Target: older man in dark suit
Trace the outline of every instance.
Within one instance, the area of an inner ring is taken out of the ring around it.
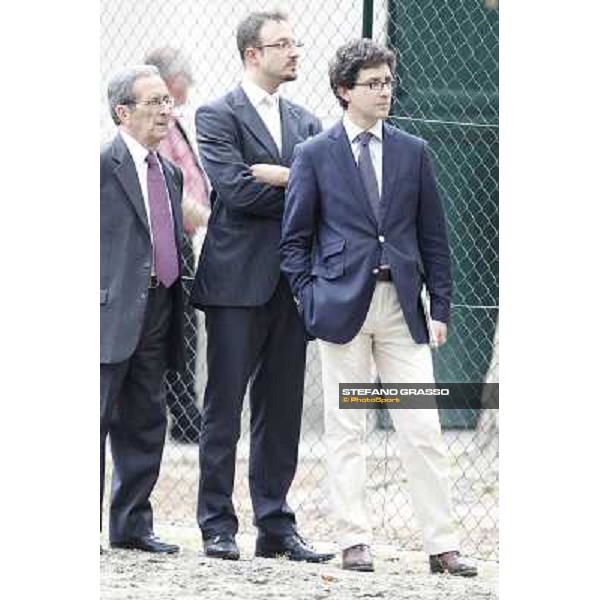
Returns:
[[[158,154],[155,149],[166,134],[173,101],[155,66],[140,66],[123,70],[114,76],[108,87],[108,99],[112,118],[120,130],[113,140],[102,148],[100,156],[101,248],[100,283],[100,384],[101,516],[104,478],[106,436],[109,436],[113,461],[113,476],[109,534],[111,546],[160,553],[178,552],[178,546],[160,541],[153,533],[152,509],[149,498],[158,477],[166,429],[164,377],[167,367],[181,367],[183,350],[183,300],[180,280],[182,221],[181,209],[182,173]]]
[[[278,249],[286,183],[294,145],[322,130],[317,117],[278,95],[279,84],[296,79],[299,47],[286,16],[278,12],[249,14],[238,26],[237,41],[245,72],[242,85],[215,102],[197,109],[196,126],[200,154],[216,194],[192,293],[192,302],[206,314],[208,380],[204,400],[200,448],[200,477],[197,519],[202,531],[206,556],[227,559],[240,558],[235,536],[239,526],[232,501],[237,440],[240,434],[240,416],[246,388],[250,381],[251,431],[249,482],[258,536],[255,555],[265,557],[287,556],[291,559],[321,562],[334,556],[312,551],[297,533],[294,514],[286,498],[296,470],[303,394],[306,344],[302,323],[297,313],[289,286],[280,271]]]

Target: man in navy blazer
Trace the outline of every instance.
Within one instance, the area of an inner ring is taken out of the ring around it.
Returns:
[[[106,439],[109,435],[113,462],[113,475],[109,534],[111,546],[160,553],[178,552],[178,546],[160,541],[153,533],[153,516],[149,498],[158,477],[166,430],[164,375],[167,367],[181,368],[183,360],[183,294],[180,280],[182,227],[181,202],[183,180],[180,170],[163,159],[155,150],[166,134],[173,101],[155,66],[138,66],[122,70],[111,79],[108,88],[108,98],[112,119],[120,128],[115,138],[100,150],[100,234],[101,250],[100,273],[100,377],[101,527]]]
[[[306,337],[287,281],[280,271],[279,248],[285,189],[294,146],[321,131],[320,121],[306,110],[278,95],[279,84],[296,79],[300,43],[294,40],[291,25],[281,12],[259,12],[248,15],[237,27],[237,44],[244,66],[243,84],[216,101],[197,110],[196,123],[199,151],[214,190],[212,210],[192,292],[192,302],[205,313],[208,379],[205,392],[200,443],[200,475],[197,516],[207,557],[235,560],[240,557],[235,537],[239,527],[232,500],[236,453],[243,399],[250,382],[251,426],[249,484],[258,535],[255,552],[260,557],[286,556],[291,559],[318,562],[330,559],[333,555],[313,552],[297,533],[294,513],[287,502],[287,494],[296,470],[304,385]]]
[[[342,120],[328,130],[297,147],[289,179],[281,242],[282,268],[291,283],[308,334],[319,339],[323,373],[325,429],[333,507],[344,569],[372,572],[370,517],[366,499],[366,410],[339,408],[338,383],[367,383],[372,380],[371,365],[374,360],[382,383],[434,383],[430,343],[444,344],[450,312],[451,288],[450,257],[443,210],[425,141],[384,123],[391,106],[395,54],[369,40],[357,40],[340,47],[330,65],[330,85],[345,112]],[[451,511],[449,488],[449,467],[436,409],[406,409],[389,411],[400,437],[403,460],[408,473],[414,509],[423,531],[424,544],[433,572],[445,571],[461,575],[476,575],[476,566],[460,554]],[[429,339],[420,293],[424,283],[430,294],[433,339]]]

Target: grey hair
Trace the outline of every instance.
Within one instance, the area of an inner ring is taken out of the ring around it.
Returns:
[[[193,83],[193,76],[189,61],[185,55],[179,49],[167,46],[166,47],[158,48],[150,52],[146,57],[144,61],[146,65],[153,65],[157,67],[161,76],[165,81],[178,75],[182,75],[187,78],[190,84]]]
[[[160,72],[155,66],[147,65],[136,65],[130,67],[124,68],[113,75],[109,82],[107,90],[107,95],[110,113],[113,120],[116,125],[120,124],[119,118],[116,112],[116,106],[131,103],[136,101],[133,91],[134,86],[137,80],[142,78],[160,76]]]
[[[261,43],[260,35],[260,31],[264,24],[269,21],[280,22],[289,20],[287,14],[279,10],[267,12],[253,12],[249,14],[238,24],[236,36],[238,50],[244,63],[244,53],[247,48],[257,47]]]

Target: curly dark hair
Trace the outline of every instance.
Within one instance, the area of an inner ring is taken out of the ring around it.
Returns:
[[[354,88],[360,69],[375,67],[386,63],[394,74],[396,61],[395,54],[389,49],[374,42],[370,39],[364,38],[351,41],[338,48],[333,59],[329,62],[329,76],[331,88],[343,109],[347,109],[348,104],[339,94],[337,89],[341,86],[348,89]]]

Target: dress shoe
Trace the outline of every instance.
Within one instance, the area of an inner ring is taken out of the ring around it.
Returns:
[[[257,557],[272,558],[286,557],[290,560],[295,561],[304,561],[314,563],[319,563],[331,560],[335,555],[331,553],[320,553],[316,552],[306,545],[305,541],[296,533],[280,536],[267,535],[260,533],[256,542],[255,554]]]
[[[154,534],[150,534],[143,537],[120,541],[111,541],[110,545],[114,548],[129,549],[134,549],[154,553],[162,553],[171,554],[179,551],[179,546],[160,541]]]
[[[462,556],[457,550],[436,555],[432,555],[429,557],[431,573],[442,573],[447,572],[452,575],[468,577],[476,576],[478,572],[476,564],[472,559]]]
[[[359,544],[350,547],[343,550],[342,555],[342,569],[355,571],[370,572],[374,571],[373,561],[369,545]]]
[[[204,552],[207,557],[218,558],[228,560],[238,560],[240,557],[240,553],[233,534],[221,534],[203,540]]]

